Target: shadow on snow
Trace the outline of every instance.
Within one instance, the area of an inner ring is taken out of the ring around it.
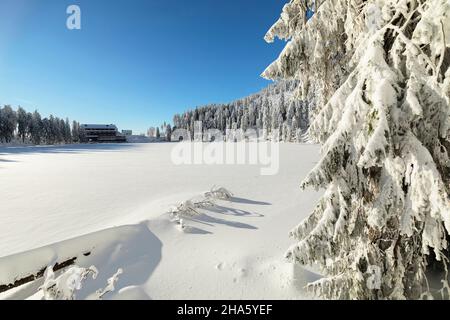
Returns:
[[[82,144],[60,145],[53,145],[49,146],[45,145],[39,146],[0,146],[0,155],[25,154],[43,153],[44,154],[54,153],[55,154],[72,154],[90,152],[104,152],[119,151],[133,148],[135,144],[124,143],[122,144],[113,143],[111,144]]]
[[[226,216],[245,217],[256,217],[261,218],[265,216],[262,214],[220,205],[216,205],[204,210],[197,216],[186,218],[186,219],[206,226],[213,227],[218,224],[224,225],[230,227],[241,229],[257,230],[258,228],[252,225],[245,223],[234,221],[213,216],[212,214],[218,214]],[[255,205],[272,205],[268,202],[256,201],[242,198],[232,197],[229,202],[235,203]],[[203,234],[201,235],[211,234],[211,232],[199,228],[188,226],[183,231],[190,234]]]

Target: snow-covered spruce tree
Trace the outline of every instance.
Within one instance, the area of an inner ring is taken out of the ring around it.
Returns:
[[[450,50],[450,0],[328,0],[317,2],[318,9],[311,19],[306,20],[306,10],[314,4],[309,0],[293,0],[284,7],[280,20],[268,32],[265,40],[272,42],[276,36],[289,41],[279,58],[262,75],[271,79],[301,79],[303,96],[316,96],[317,109],[309,131],[310,138],[323,144],[321,160],[303,182],[302,187],[326,188],[326,192],[311,216],[290,233],[299,242],[287,252],[288,259],[303,264],[317,264],[323,268],[326,277],[307,286],[322,297],[337,299],[414,299],[431,297],[427,277],[431,264],[441,264],[447,271],[450,222],[449,184],[450,180],[449,140]],[[446,271],[442,276],[442,296],[449,297],[448,276]],[[371,282],[375,270],[380,282]]]

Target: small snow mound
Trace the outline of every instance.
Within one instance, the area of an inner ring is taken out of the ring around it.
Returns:
[[[218,270],[222,270],[224,266],[223,262],[222,262],[218,264],[217,263],[216,268]]]

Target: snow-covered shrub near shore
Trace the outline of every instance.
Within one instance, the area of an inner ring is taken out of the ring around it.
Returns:
[[[233,196],[233,195],[230,191],[223,187],[217,186],[213,186],[210,191],[207,192],[203,195],[207,198],[225,200],[230,200]]]
[[[287,256],[291,261],[307,264],[318,263],[327,275],[309,287],[326,298],[363,299],[396,299],[430,297],[427,276],[427,267],[432,263],[441,263],[447,271],[450,222],[449,190],[450,186],[449,134],[450,56],[450,2],[446,0],[328,0],[317,2],[318,10],[309,21],[306,17],[306,10],[313,5],[313,1],[293,0],[284,7],[282,17],[268,32],[265,40],[272,41],[277,37],[290,40],[277,60],[262,74],[269,79],[298,79],[302,81],[302,95],[317,95],[317,111],[309,131],[310,138],[323,144],[322,159],[302,183],[302,187],[326,188],[326,193],[310,217],[290,233],[299,242],[288,251]],[[369,285],[374,268],[379,279],[375,287]],[[444,288],[448,287],[448,275],[445,271],[443,277]]]
[[[214,206],[215,205],[213,201],[209,199],[204,199],[194,200],[189,200],[183,201],[178,204],[179,205],[174,206],[170,209],[170,213],[175,217],[179,218],[180,217],[191,217],[195,216],[199,214],[198,209],[202,209]]]
[[[216,206],[216,200],[229,200],[234,196],[230,191],[223,187],[217,186],[213,186],[210,191],[205,192],[200,196],[196,198],[180,202],[179,204],[172,207],[169,212],[174,219],[173,221],[177,223],[183,231],[185,227],[183,218],[188,218],[200,215],[199,209],[207,209]]]
[[[76,292],[82,288],[82,282],[90,275],[94,280],[98,274],[98,270],[93,266],[85,268],[74,266],[63,272],[60,276],[56,277],[52,267],[50,265],[46,270],[44,277],[44,284],[40,288],[43,292],[43,296],[45,300],[72,300],[76,299]]]
[[[65,270],[57,277],[51,266],[46,269],[44,276],[44,284],[38,289],[43,291],[43,300],[76,300],[76,292],[82,289],[83,283],[90,275],[94,279],[98,277],[99,272],[95,266],[85,268],[77,266],[73,266]],[[120,275],[124,272],[120,267],[115,274],[107,280],[107,284],[105,288],[100,289],[95,292],[93,296],[94,300],[100,300],[109,293],[113,292]]]
[[[115,290],[115,286],[118,280],[119,280],[119,276],[123,273],[123,271],[120,267],[115,274],[107,280],[107,285],[105,288],[97,290],[95,294],[96,299],[99,300],[103,299],[103,297],[109,293],[113,292]]]

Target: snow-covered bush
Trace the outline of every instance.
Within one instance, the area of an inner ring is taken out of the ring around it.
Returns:
[[[115,285],[119,279],[119,277],[123,272],[123,271],[120,267],[117,272],[110,278],[107,281],[107,285],[105,288],[97,290],[96,292],[96,296],[97,300],[101,300],[107,294],[114,291],[115,289]]]
[[[206,199],[201,199],[195,200],[193,199],[184,201],[175,206],[172,207],[170,211],[171,215],[178,218],[181,217],[190,217],[194,216],[199,215],[198,209],[202,209],[211,207],[215,205],[213,201],[209,199],[204,198]]]
[[[172,222],[176,223],[181,231],[185,230],[186,225],[183,218],[188,218],[200,215],[198,209],[202,209],[211,207],[215,205],[212,199],[208,198],[203,198],[199,200],[188,200],[181,202],[177,205],[172,207],[169,212],[172,218]]]
[[[233,195],[230,191],[223,187],[217,186],[213,186],[210,191],[204,193],[205,198],[210,199],[229,200],[233,197]]]
[[[98,274],[98,270],[93,266],[87,268],[83,268],[76,266],[71,267],[62,273],[60,276],[56,277],[52,267],[50,265],[46,270],[44,276],[44,284],[39,289],[43,291],[43,296],[45,300],[74,300],[76,297],[75,292],[81,289],[83,281],[90,275],[94,280]]]
[[[43,291],[43,296],[44,300],[76,300],[76,292],[82,289],[83,282],[90,276],[95,280],[98,275],[98,271],[94,265],[88,268],[84,268],[76,266],[71,267],[61,273],[57,278],[52,266],[48,266],[44,275],[44,284],[38,289]],[[122,268],[118,270],[112,277],[107,280],[107,285],[105,288],[97,290],[94,295],[95,299],[100,300],[107,294],[115,290],[115,285],[123,272]]]
[[[266,40],[270,42],[276,37],[289,41],[279,58],[267,68],[263,75],[271,79],[299,79],[302,84],[299,91],[303,97],[314,96],[317,107],[309,132],[310,139],[323,144],[322,158],[303,183],[303,187],[326,188],[326,193],[310,217],[290,233],[299,242],[288,251],[287,256],[291,261],[307,264],[318,263],[327,276],[309,287],[326,298],[388,299],[418,298],[428,296],[427,266],[440,262],[447,271],[448,259],[448,236],[450,229],[450,206],[449,199],[450,177],[449,140],[450,50],[450,2],[446,0],[326,0],[318,2],[310,0],[291,0],[284,8],[280,19],[268,32]],[[308,20],[305,13],[316,3],[315,15]],[[444,288],[448,287],[447,272],[443,273]],[[373,281],[374,272],[379,279]]]
[[[182,217],[188,218],[200,215],[199,209],[207,209],[216,206],[215,200],[229,200],[234,196],[230,191],[223,187],[217,186],[213,186],[210,191],[206,192],[202,195],[198,197],[188,200],[180,202],[179,204],[172,207],[169,212],[172,217],[174,222],[178,224],[180,229],[183,230],[185,229],[185,224]]]
[[[185,216],[193,216],[198,215],[197,207],[195,205],[191,200],[181,201],[178,205],[172,207],[170,211],[171,214],[176,217]]]

